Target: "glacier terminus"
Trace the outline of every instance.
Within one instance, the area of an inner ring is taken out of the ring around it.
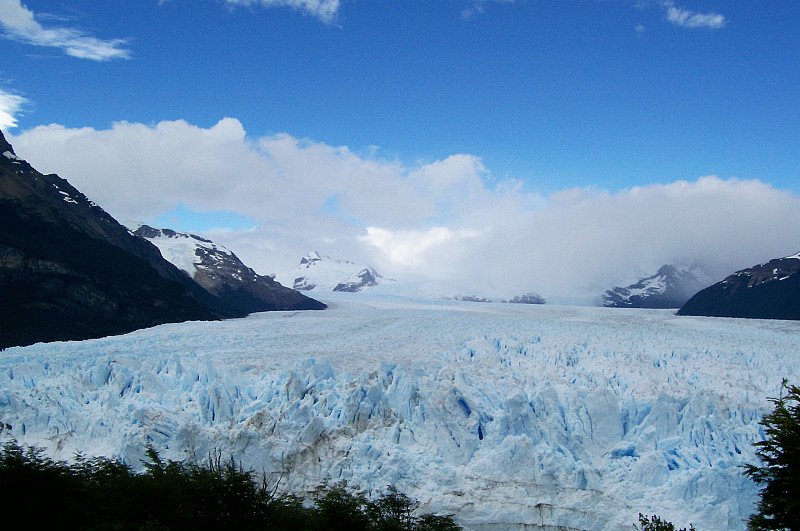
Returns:
[[[658,514],[682,527],[693,523],[698,530],[742,529],[757,500],[757,486],[742,474],[741,465],[757,462],[752,444],[764,438],[759,422],[784,378],[800,382],[800,322],[674,316],[674,311],[436,301],[372,293],[326,293],[320,297],[330,308],[322,312],[267,312],[224,321],[167,324],[114,337],[8,348],[0,366],[0,437],[43,448],[53,458],[70,459],[77,453],[116,457],[137,468],[149,444],[170,460],[203,459],[216,450],[281,483],[282,487],[299,493],[325,482],[343,480],[375,493],[391,484],[422,502],[421,510],[455,514],[460,525],[473,530],[571,529],[631,529],[639,513]]]

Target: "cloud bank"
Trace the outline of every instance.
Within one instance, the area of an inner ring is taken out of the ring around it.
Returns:
[[[4,91],[0,88],[0,129],[14,128],[17,124],[17,120],[16,116],[22,111],[25,105],[29,103],[27,99],[18,95],[12,94]]]
[[[34,13],[21,4],[21,0],[0,0],[0,25],[6,38],[17,41],[38,46],[60,48],[68,55],[79,58],[100,61],[115,59],[126,59],[130,57],[130,52],[124,48],[127,42],[123,39],[116,39],[104,40],[93,37],[77,29],[71,28],[46,28],[36,21]]]
[[[441,282],[462,293],[508,296],[534,290],[546,296],[581,297],[651,274],[664,263],[701,266],[716,280],[740,268],[800,250],[800,198],[760,181],[708,176],[621,190],[567,189],[544,197],[513,180],[495,181],[477,156],[456,153],[442,160],[412,164],[356,154],[353,150],[282,134],[250,139],[238,119],[226,118],[207,130],[179,120],[151,125],[121,122],[106,130],[70,129],[57,125],[41,126],[10,138],[18,154],[43,172],[57,172],[114,215],[150,221],[181,204],[195,211],[230,211],[253,220],[259,226],[248,230],[222,230],[213,235],[261,273],[290,271],[304,253],[314,249],[336,258],[368,262],[387,276],[402,280]]]

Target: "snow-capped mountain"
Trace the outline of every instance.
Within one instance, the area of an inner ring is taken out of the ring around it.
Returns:
[[[742,474],[742,464],[758,462],[753,443],[763,440],[762,415],[773,408],[767,397],[777,396],[782,378],[800,382],[800,366],[786,354],[800,352],[800,335],[778,322],[679,317],[668,310],[613,312],[594,307],[470,303],[384,296],[369,290],[357,294],[323,293],[331,308],[325,312],[257,313],[245,319],[171,324],[93,341],[35,345],[3,351],[0,383],[0,439],[11,436],[24,445],[35,444],[57,459],[72,459],[75,454],[116,456],[138,468],[149,443],[167,460],[202,459],[216,451],[259,473],[280,477],[280,486],[301,493],[324,482],[345,480],[365,491],[380,492],[389,484],[423,502],[422,512],[454,513],[466,529],[489,531],[564,529],[603,531],[632,530],[638,513],[657,514],[684,528],[744,531],[746,517],[754,511],[759,487]]]
[[[701,291],[691,298],[679,311],[679,315],[697,315],[767,319],[783,319],[800,320],[800,253],[774,260],[735,272],[723,280]]]
[[[605,292],[602,296],[602,305],[608,307],[635,308],[679,308],[696,293],[708,285],[702,274],[690,269],[677,269],[670,265],[664,265],[654,275],[644,278],[633,284],[626,287],[616,287]]]
[[[277,278],[280,282],[297,290],[308,291],[314,290],[322,291],[356,292],[366,288],[376,286],[387,281],[371,267],[356,264],[352,262],[334,260],[315,251],[308,254],[302,258],[298,267],[291,271]]]
[[[166,229],[155,228],[148,225],[126,220],[129,229],[136,235],[146,239],[158,247],[163,257],[182,270],[205,289],[224,300],[233,307],[237,308],[246,313],[275,310],[324,309],[325,305],[294,290],[283,286],[270,277],[259,275],[252,269],[245,265],[232,251],[208,239],[197,235]]]
[[[217,318],[231,315],[221,302],[165,260],[154,246],[132,235],[112,217],[58,175],[42,175],[25,161],[16,156],[12,147],[0,133],[0,295],[0,347],[46,341],[82,339],[126,332],[163,323]]]

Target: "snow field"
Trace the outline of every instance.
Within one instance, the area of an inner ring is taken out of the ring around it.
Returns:
[[[757,421],[771,406],[766,397],[777,395],[782,377],[800,382],[800,322],[675,317],[671,311],[419,301],[379,295],[330,293],[321,296],[331,309],[320,312],[275,312],[220,322],[165,325],[116,337],[8,349],[0,355],[0,422],[3,436],[44,447],[55,458],[70,458],[76,453],[116,456],[137,467],[149,442],[168,459],[204,458],[215,449],[273,477],[293,491],[312,488],[326,479],[347,481],[376,492],[390,484],[423,502],[423,510],[454,513],[470,529],[630,529],[639,512],[661,515],[682,527],[692,523],[699,529],[745,529],[743,521],[753,510],[757,490],[738,467],[755,459],[752,444],[763,436]]]

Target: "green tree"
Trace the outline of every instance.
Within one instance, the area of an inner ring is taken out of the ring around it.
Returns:
[[[375,501],[343,482],[319,487],[313,495],[314,507],[306,507],[302,497],[290,493],[278,494],[278,484],[270,487],[266,474],[258,481],[254,474],[218,452],[210,456],[206,464],[186,463],[162,459],[154,448],[147,447],[143,473],[134,472],[128,465],[113,459],[76,456],[72,464],[51,460],[39,448],[24,449],[12,440],[0,448],[0,514],[25,514],[27,527],[33,529],[57,529],[65,531],[215,531],[219,529],[236,529],[240,531],[418,531],[455,531],[459,529],[450,516],[424,515],[418,518],[413,515],[420,503],[390,486],[387,493]]]
[[[462,528],[453,521],[453,515],[439,515],[427,513],[419,517],[414,531],[460,531]]]
[[[748,527],[752,530],[800,530],[800,387],[788,384],[785,379],[782,384],[779,398],[769,398],[775,405],[774,411],[764,416],[760,423],[764,428],[765,440],[755,444],[762,466],[747,465],[745,473],[757,483],[765,485],[760,492],[761,498],[758,504],[758,512],[749,518]]]
[[[370,503],[370,511],[373,521],[373,525],[377,530],[383,531],[412,530],[415,520],[413,513],[419,505],[419,501],[413,500],[390,485],[387,493],[377,500]]]
[[[319,530],[342,531],[367,530],[372,528],[368,513],[370,502],[364,492],[356,491],[349,486],[345,480],[331,485],[325,484],[315,489],[313,498],[315,507],[317,526]]]
[[[662,519],[656,515],[648,517],[639,512],[639,520],[641,528],[641,531],[676,531],[675,525],[668,521]],[[694,525],[690,525],[688,531],[695,531]],[[679,531],[687,531],[687,528],[683,528]]]

